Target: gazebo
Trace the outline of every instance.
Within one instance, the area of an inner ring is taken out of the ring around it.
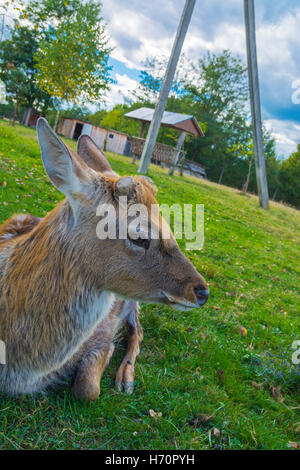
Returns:
[[[166,164],[174,167],[178,164],[182,157],[182,146],[187,133],[200,137],[204,137],[204,134],[195,117],[190,115],[165,111],[160,125],[181,131],[175,148],[161,143],[156,143],[153,153],[153,159],[158,162]],[[145,142],[144,136],[146,128],[146,124],[151,122],[154,114],[154,109],[143,107],[125,114],[124,116],[141,122],[141,128],[139,136],[131,138],[131,144],[133,156],[133,160],[132,163],[135,163],[138,157],[142,153]]]

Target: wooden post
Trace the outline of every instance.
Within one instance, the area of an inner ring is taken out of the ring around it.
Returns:
[[[220,185],[224,174],[225,168],[223,167],[219,178],[218,183]]]
[[[171,175],[172,176],[176,167],[179,162],[180,153],[183,145],[186,134],[184,131],[182,131],[179,136],[176,146],[176,151],[177,151],[169,171],[169,175]]]
[[[276,188],[276,189],[273,195],[272,200],[275,201],[277,194],[279,190],[279,188]]]
[[[144,136],[146,128],[146,123],[147,125],[146,121],[142,121],[142,123],[140,131],[139,138],[144,138]],[[138,157],[138,155],[136,154],[134,154],[131,162],[133,164],[135,164]]]
[[[265,163],[264,152],[264,146],[262,128],[262,124],[260,100],[259,83],[257,60],[256,38],[255,27],[255,15],[254,0],[244,0],[244,5],[246,32],[248,66],[248,70],[250,94],[252,118],[254,144],[256,167],[256,176],[259,199],[261,207],[268,210],[269,204],[269,198]]]
[[[142,121],[142,123],[139,136],[140,138],[144,138],[144,136],[146,128],[146,122],[144,121]]]
[[[171,88],[182,47],[192,15],[196,0],[186,0],[185,6],[181,17],[176,36],[164,79],[160,92],[159,97],[148,133],[141,160],[138,171],[140,173],[146,173],[148,169],[161,122],[166,105],[169,93]]]

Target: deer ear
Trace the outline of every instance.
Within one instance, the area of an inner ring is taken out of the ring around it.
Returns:
[[[87,175],[86,173],[87,167],[72,151],[72,154],[61,140],[50,127],[44,118],[39,118],[37,124],[37,130],[38,138],[41,150],[42,160],[47,174],[54,186],[67,196],[69,196],[73,193],[79,192],[83,181],[87,179]]]
[[[84,160],[87,165],[94,170],[98,172],[114,174],[114,173],[105,155],[92,139],[87,135],[84,134],[79,137],[77,144],[77,152],[83,161]]]
[[[138,179],[144,183],[146,182],[147,187],[151,190],[154,196],[157,194],[158,190],[151,178],[147,177],[149,176],[140,175],[139,174]]]

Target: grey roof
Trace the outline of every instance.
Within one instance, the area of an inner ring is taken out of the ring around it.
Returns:
[[[186,159],[185,158],[184,165],[184,169],[188,169],[192,171],[201,173],[202,174],[206,175],[205,167],[204,169],[199,163]]]
[[[195,135],[204,136],[203,132],[194,116],[184,114],[165,111],[162,118],[161,125],[183,130],[187,132]],[[126,117],[147,122],[151,122],[154,114],[154,109],[143,107],[125,114]],[[191,121],[191,128],[185,129],[184,127],[189,124],[187,121]],[[190,129],[193,128],[193,130]]]

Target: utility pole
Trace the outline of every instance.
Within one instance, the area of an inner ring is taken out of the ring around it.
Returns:
[[[158,134],[159,129],[167,101],[174,77],[178,61],[186,34],[190,23],[196,0],[186,0],[183,12],[180,21],[170,57],[164,79],[156,106],[152,121],[150,125],[143,151],[138,171],[140,173],[146,173],[149,165]]]
[[[246,33],[248,67],[249,82],[251,106],[253,133],[256,168],[256,176],[259,199],[261,207],[265,209],[269,209],[269,198],[264,153],[264,146],[262,128],[261,108],[260,101],[259,83],[257,57],[255,23],[255,15],[254,0],[244,0],[244,6]]]

